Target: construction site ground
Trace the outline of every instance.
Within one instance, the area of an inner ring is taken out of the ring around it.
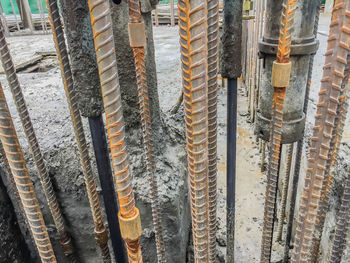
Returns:
[[[235,255],[237,263],[259,262],[266,178],[266,174],[260,171],[260,161],[259,145],[254,134],[254,124],[250,123],[247,105],[247,93],[244,86],[240,85],[238,92],[237,164],[236,213],[236,228]],[[49,58],[44,64],[43,68],[48,68],[47,72],[19,73],[19,79],[30,104],[29,109],[41,144],[53,143],[57,137],[64,137],[67,130],[71,131],[69,114],[60,77],[60,71],[56,59]],[[178,27],[159,26],[154,28],[154,34],[159,96],[164,118],[170,115],[170,110],[176,103],[181,91],[181,70],[179,44]],[[220,86],[218,92],[218,232],[217,236],[218,246],[218,262],[224,262],[224,258],[226,242],[226,202],[225,198],[226,190],[226,87]],[[39,54],[36,52],[55,52],[51,34],[47,35],[15,36],[7,39],[16,65],[29,60]],[[322,15],[318,37],[321,43],[315,59],[306,131],[306,141],[310,137],[312,128],[322,73],[322,67],[324,63],[324,55],[326,48],[330,17]],[[67,126],[57,125],[55,134],[49,134],[45,125],[56,125],[45,117],[51,114],[56,114],[64,118]],[[11,95],[8,89],[4,74],[0,74],[0,80],[6,90],[6,94],[12,115],[16,120],[17,128],[19,123]],[[349,156],[350,134],[349,123],[348,119],[341,151],[341,155]],[[59,101],[63,106],[56,108],[46,108],[39,102],[43,100]],[[278,261],[281,247],[274,245],[273,261]],[[306,158],[304,153],[301,176],[301,183],[303,180]],[[334,219],[328,219],[327,224],[328,229],[334,228]],[[49,97],[46,89],[54,89],[49,95],[55,97]],[[26,145],[25,138],[21,136],[21,144]],[[165,218],[167,211],[162,211]],[[333,201],[336,207],[337,201]]]

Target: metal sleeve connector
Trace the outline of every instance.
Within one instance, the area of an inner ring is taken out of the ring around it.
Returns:
[[[142,22],[138,23],[129,23],[128,26],[129,39],[130,43],[130,47],[135,48],[140,47],[144,47],[146,43],[145,32],[145,24]]]
[[[118,214],[120,227],[121,233],[122,238],[127,241],[137,240],[141,237],[142,233],[141,221],[140,216],[139,210],[135,207],[136,212],[135,216],[131,217],[132,218],[123,217],[120,213]]]
[[[271,78],[271,83],[273,87],[288,87],[290,83],[291,66],[291,62],[285,63],[280,63],[276,61],[273,62]]]

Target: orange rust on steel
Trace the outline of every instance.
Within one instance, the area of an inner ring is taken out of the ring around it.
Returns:
[[[339,101],[342,90],[342,82],[349,52],[350,36],[350,1],[341,0],[337,0],[334,5],[327,50],[323,75],[315,119],[315,124],[313,128],[313,135],[311,139],[310,152],[310,157],[308,160],[308,167],[306,171],[305,184],[301,198],[294,245],[291,262],[310,262],[309,259],[312,237],[316,222],[317,212],[319,205],[326,168],[329,157],[330,146],[332,138],[333,129],[335,129],[335,123]]]
[[[335,125],[335,129],[333,129],[332,135],[332,139],[330,144],[329,157],[326,168],[325,177],[322,185],[321,196],[319,207],[317,214],[315,229],[313,236],[311,254],[311,262],[316,263],[318,258],[320,244],[326,216],[329,204],[330,192],[333,187],[334,177],[334,169],[336,165],[338,155],[338,151],[341,143],[348,109],[349,88],[350,60],[349,54],[347,58],[347,63],[344,74],[345,76],[342,83],[342,90],[339,100],[339,105],[337,109],[337,114],[334,125]]]
[[[279,168],[279,163],[281,143],[282,134],[283,116],[284,101],[286,93],[286,87],[274,87],[273,103],[270,139],[270,147],[266,194],[264,213],[264,225],[263,229],[261,254],[260,263],[269,263],[271,256],[271,250],[273,234],[274,218],[277,191],[277,187]],[[285,0],[283,4],[278,48],[277,55],[277,63],[289,63],[290,59],[290,51],[292,31],[294,26],[294,17],[296,0]],[[286,76],[284,77],[288,78],[291,76]]]
[[[208,19],[207,21],[208,25],[207,29],[208,45],[208,117],[208,179],[209,221],[209,256],[210,262],[216,262],[216,239],[217,217],[217,103],[218,73],[218,63],[219,41],[219,0],[207,0],[208,12]]]
[[[42,262],[49,263],[55,263],[56,260],[49,237],[35,192],[34,191],[34,187],[29,175],[24,158],[13,123],[2,87],[0,86],[0,138],[3,144],[6,156],[9,162],[10,166],[19,194],[32,234]]]
[[[290,176],[292,161],[293,152],[294,148],[294,144],[290,144],[288,147],[287,153],[286,170],[285,172],[283,185],[281,197],[281,205],[279,214],[278,219],[278,224],[276,237],[276,241],[279,242],[282,240],[282,235],[283,227],[285,216],[285,212],[287,203],[287,199],[290,179]]]
[[[132,180],[125,140],[125,129],[121,98],[121,94],[116,59],[111,16],[110,4],[108,0],[89,0],[89,7],[96,55],[101,85],[109,141],[111,149],[111,154],[113,161],[113,170],[117,189],[120,212],[120,216],[127,219],[135,217],[137,214],[132,186]],[[130,263],[139,263],[143,262],[140,244],[140,237],[135,240],[125,239],[127,248],[128,258]]]
[[[95,228],[94,229],[96,240],[101,250],[104,263],[105,262],[111,262],[111,259],[108,246],[108,236],[106,228],[103,221],[99,199],[96,188],[96,185],[93,173],[87,145],[77,99],[77,94],[74,89],[71,69],[63,31],[62,23],[60,18],[58,5],[57,4],[57,0],[45,0],[46,2],[48,13],[57,55],[61,70],[62,79],[70,112],[78,148],[87,192]]]
[[[207,97],[208,93],[207,62],[207,50],[208,46],[207,31],[207,2],[199,0],[178,0],[179,25],[180,43],[182,67],[182,73],[184,96],[184,102],[187,144],[188,166],[188,170],[190,185],[190,190],[191,208],[195,263],[207,262],[211,262],[209,257],[208,226],[208,182],[208,104]]]
[[[165,263],[166,259],[164,241],[164,233],[162,227],[161,213],[160,210],[158,189],[155,171],[155,166],[154,147],[151,115],[149,103],[149,95],[145,62],[145,46],[140,47],[132,47],[134,58],[134,62],[136,73],[140,115],[141,119],[143,139],[144,149],[146,153],[146,158],[147,174],[150,187],[150,192],[153,224],[155,235],[158,263]],[[141,23],[142,19],[139,0],[129,0],[129,18],[131,24],[137,24]],[[140,38],[146,39],[145,32],[138,32],[144,35]]]
[[[52,216],[59,235],[61,246],[66,256],[71,258],[74,257],[73,252],[73,246],[70,237],[65,228],[62,215],[47,168],[37,139],[26,104],[15,69],[4,34],[2,22],[0,24],[0,52],[1,60],[15,103],[23,128],[29,144],[31,153],[36,166],[41,184]]]

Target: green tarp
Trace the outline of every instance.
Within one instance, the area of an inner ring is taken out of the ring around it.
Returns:
[[[5,14],[13,14],[13,11],[10,0],[0,0],[0,2],[4,11]],[[29,4],[31,9],[31,12],[34,14],[39,14],[39,11],[37,5],[37,0],[29,0]],[[12,0],[12,2],[13,2],[16,14],[19,14],[17,3],[17,1],[16,0]],[[45,0],[39,0],[39,2],[42,2],[42,8],[46,14],[46,5]]]

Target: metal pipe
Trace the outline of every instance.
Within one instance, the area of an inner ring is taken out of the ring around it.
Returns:
[[[289,258],[289,252],[291,240],[294,217],[295,206],[297,194],[298,182],[299,184],[300,167],[304,142],[301,138],[297,143],[293,176],[292,187],[290,195],[290,201],[289,216],[287,224],[287,229],[285,242],[284,251],[283,263],[287,263]],[[305,95],[304,100],[303,111],[306,117],[308,111],[308,107],[310,90],[313,70],[314,58],[315,54],[310,57]],[[321,1],[319,0],[317,4],[315,20],[314,25],[314,35],[317,39],[319,20],[321,4]]]
[[[65,227],[63,218],[56,195],[54,191],[47,167],[40,149],[25,101],[16,73],[15,69],[4,34],[2,23],[0,23],[0,52],[1,60],[9,85],[11,92],[13,96],[20,119],[31,150],[32,156],[36,166],[41,184],[53,218],[59,236],[62,249],[65,255],[73,260],[74,256],[72,241]]]
[[[118,218],[118,213],[117,198],[115,194],[113,181],[112,176],[112,172],[108,153],[108,149],[102,115],[96,117],[89,117],[88,119],[94,150],[96,161],[97,168],[101,186],[102,190],[103,200],[105,205],[109,231],[110,231],[110,237],[115,257],[117,263],[126,263],[126,256],[124,250],[124,244],[121,235]]]
[[[324,178],[329,152],[333,129],[340,97],[342,91],[341,86],[347,61],[348,52],[348,44],[350,40],[350,35],[347,26],[350,22],[350,17],[347,15],[350,10],[350,1],[337,0],[334,5],[333,14],[328,41],[328,48],[326,54],[326,58],[321,87],[313,131],[310,148],[310,157],[308,161],[308,168],[306,172],[305,184],[301,198],[294,245],[292,256],[292,262],[309,262],[310,244],[316,220],[319,201],[321,198],[322,185]]]
[[[191,1],[187,0],[178,0],[180,38],[184,100],[186,131],[188,162],[188,170],[190,185],[190,189],[192,217],[192,226],[195,262],[209,262],[208,221],[208,200],[208,117],[208,83],[207,50],[208,46],[207,29],[207,1],[195,0]]]
[[[18,139],[2,88],[0,84],[0,138],[5,150],[6,156],[10,164],[11,169],[27,219],[37,248],[42,262],[56,263],[56,260],[43,218],[37,198],[34,189],[34,187],[29,175]]]
[[[228,78],[227,109],[227,249],[230,249],[227,252],[227,262],[234,262],[234,246],[235,224],[235,198],[236,176],[236,155],[237,121],[237,79]]]
[[[274,75],[274,67],[272,73],[272,84],[274,87],[271,128],[270,139],[270,147],[266,194],[264,213],[264,223],[262,239],[261,259],[260,260],[261,263],[270,262],[273,233],[274,219],[276,200],[279,169],[280,151],[282,136],[284,100],[286,93],[286,89],[289,85],[289,81],[284,83],[285,80],[290,78],[290,71],[284,71],[286,75],[282,76]],[[275,63],[276,69],[290,65],[290,60],[291,36],[294,26],[294,22],[295,6],[296,0],[285,0],[283,4],[278,48],[277,55],[277,59]]]
[[[96,240],[101,250],[104,263],[105,262],[111,262],[108,245],[108,235],[103,220],[100,204],[90,160],[89,154],[81,117],[77,101],[77,96],[73,86],[73,80],[63,30],[60,18],[58,5],[56,0],[45,0],[46,2],[49,18],[58,58],[61,70],[62,79],[71,116],[77,144],[79,150],[82,168],[89,201],[95,227],[94,230]]]
[[[209,222],[209,257],[211,262],[216,262],[216,240],[217,218],[217,99],[218,77],[218,65],[219,43],[219,0],[207,0],[208,16],[207,24],[208,22],[207,33],[208,41],[207,45],[208,51],[208,115],[208,176]]]
[[[142,20],[140,5],[139,0],[129,0],[129,31],[130,45],[132,49],[134,57],[134,62],[136,74],[138,93],[140,114],[141,120],[144,149],[146,156],[147,175],[150,186],[151,207],[152,211],[153,225],[155,233],[156,245],[158,262],[161,263],[166,262],[164,239],[164,235],[162,227],[161,214],[160,210],[158,189],[155,171],[156,165],[155,167],[154,147],[151,115],[149,103],[149,94],[147,79],[145,60],[145,47],[146,41],[145,26]],[[144,38],[143,39],[142,43],[136,43],[134,39],[140,37]],[[136,27],[143,27],[140,31]]]
[[[243,2],[240,0],[224,0],[224,18],[222,40],[221,75],[223,79],[228,78],[227,85],[228,89],[227,94],[227,194],[226,206],[227,218],[227,247],[226,258],[227,262],[234,262],[235,219],[235,195],[236,173],[236,165],[237,113],[237,90],[238,86],[237,79],[242,75],[242,16]]]
[[[281,199],[280,212],[278,216],[278,224],[277,228],[276,241],[279,242],[282,240],[282,233],[285,215],[287,200],[290,178],[292,159],[293,154],[294,144],[290,144],[288,147],[287,152],[287,160],[286,169],[284,177],[283,184]]]
[[[109,2],[108,0],[89,0],[89,7],[93,32],[96,55],[97,60],[107,124],[108,133],[113,161],[113,168],[117,188],[119,205],[120,210],[119,215],[119,221],[121,223],[121,234],[127,245],[128,258],[130,263],[143,263],[140,244],[140,239],[142,232],[139,212],[135,205],[134,195],[133,193],[129,162],[125,141],[125,129],[122,108],[121,96],[115,52],[115,48]],[[126,221],[134,224],[125,230]]]

